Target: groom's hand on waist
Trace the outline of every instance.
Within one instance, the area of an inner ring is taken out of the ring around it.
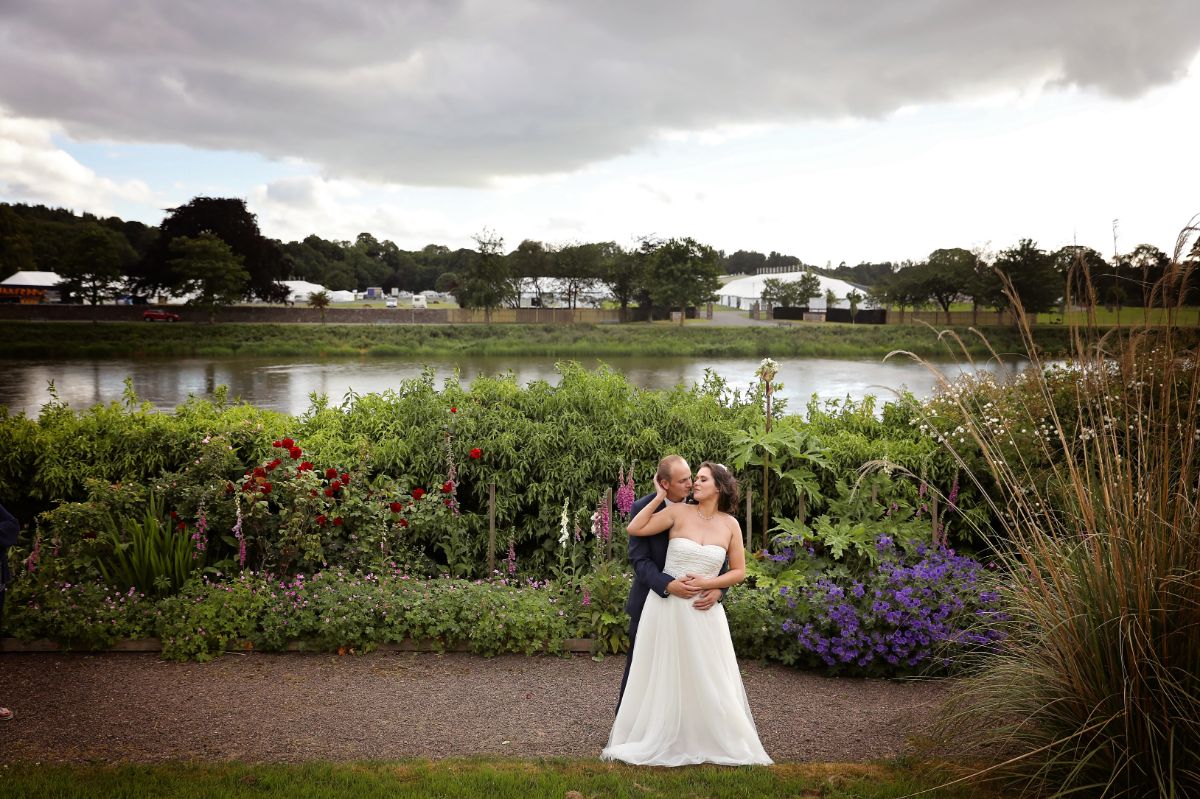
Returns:
[[[712,608],[721,598],[721,589],[709,589],[703,591],[698,595],[693,603],[693,607],[698,610],[706,611]]]

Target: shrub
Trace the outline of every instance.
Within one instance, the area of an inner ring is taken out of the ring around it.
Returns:
[[[205,578],[188,583],[180,593],[161,602],[158,631],[161,641],[163,657],[175,660],[209,661],[231,648],[246,649],[256,637],[265,610],[271,599],[270,587],[260,576],[244,574],[230,580],[214,583]]]
[[[154,634],[157,614],[155,603],[134,589],[119,591],[99,581],[92,581],[78,584],[58,581],[43,582],[33,578],[18,579],[6,592],[5,633],[25,641],[46,638],[57,642],[69,649],[102,649],[126,638],[143,638]]]

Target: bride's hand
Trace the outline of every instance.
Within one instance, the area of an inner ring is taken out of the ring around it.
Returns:
[[[681,580],[688,586],[697,590],[706,590],[710,587],[709,584],[710,580],[708,578],[688,573]]]

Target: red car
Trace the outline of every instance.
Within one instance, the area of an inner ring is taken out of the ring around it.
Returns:
[[[156,321],[175,322],[180,321],[181,317],[177,314],[173,312],[165,310],[152,310],[143,311],[143,321]]]

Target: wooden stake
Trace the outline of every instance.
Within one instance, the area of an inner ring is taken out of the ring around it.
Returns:
[[[488,572],[489,578],[495,571],[495,559],[496,537],[495,514],[495,484],[490,482],[489,487],[488,514],[489,527],[488,550]]]
[[[752,509],[752,493],[747,485],[746,498],[746,507],[745,516],[746,520],[745,537],[744,547],[748,550],[752,550],[751,544],[752,540],[752,526],[753,522]]]
[[[938,505],[936,493],[931,489],[929,493],[930,499],[929,503],[932,528],[932,536],[934,545],[938,547],[940,538],[938,518]]]
[[[609,531],[607,543],[606,560],[612,560],[613,555],[612,548],[612,527],[613,491],[610,486],[605,493],[605,500],[607,511],[607,517],[609,521]]]

